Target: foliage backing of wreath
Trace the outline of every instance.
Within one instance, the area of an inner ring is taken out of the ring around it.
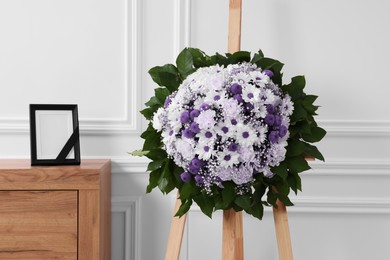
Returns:
[[[210,217],[214,211],[232,209],[236,211],[244,211],[258,219],[262,219],[265,206],[276,206],[277,198],[287,206],[294,205],[289,198],[290,189],[296,193],[302,189],[299,173],[311,169],[306,158],[314,158],[324,161],[323,155],[312,143],[319,142],[327,132],[316,124],[314,117],[318,108],[314,103],[318,96],[308,95],[304,92],[305,82],[304,76],[297,76],[292,78],[289,84],[282,84],[282,71],[283,64],[277,60],[263,56],[261,49],[253,55],[246,51],[239,51],[232,54],[208,56],[200,50],[195,48],[185,48],[178,56],[176,60],[176,66],[172,64],[154,67],[148,71],[154,82],[160,86],[154,90],[155,95],[146,103],[146,108],[140,112],[149,122],[147,129],[140,135],[145,141],[142,149],[130,153],[136,156],[145,156],[151,160],[146,170],[150,172],[149,183],[146,189],[148,193],[157,187],[165,194],[177,188],[180,194],[181,205],[176,215],[181,217],[189,210],[193,202],[197,203],[203,213]],[[256,174],[253,178],[250,189],[244,194],[237,194],[236,185],[233,181],[224,181],[221,188],[215,185],[207,192],[199,186],[193,178],[186,182],[182,180],[181,175],[184,170],[175,164],[174,160],[169,157],[162,142],[161,133],[154,128],[151,121],[157,110],[163,106],[169,96],[176,92],[185,79],[200,68],[218,65],[225,67],[231,64],[253,63],[263,70],[272,71],[272,82],[280,88],[281,92],[290,96],[294,106],[288,129],[289,133],[286,149],[285,159],[276,166],[271,168],[273,175],[270,179],[262,174]]]

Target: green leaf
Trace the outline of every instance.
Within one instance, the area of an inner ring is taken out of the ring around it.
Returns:
[[[264,58],[264,55],[262,51],[260,50],[259,49],[258,53],[255,53],[251,61],[250,62],[254,64],[256,64],[260,59]]]
[[[160,168],[153,171],[149,174],[149,183],[146,189],[146,192],[149,193],[156,187],[158,186],[158,183],[161,177],[162,171],[162,169]]]
[[[147,171],[153,171],[161,167],[167,160],[168,159],[163,159],[161,160],[153,161],[148,164]]]
[[[303,156],[295,156],[297,157],[293,157],[288,160],[288,166],[290,170],[291,171],[297,173],[298,173],[311,169],[307,162]]]
[[[211,218],[214,208],[214,204],[211,198],[201,193],[198,196],[194,197],[194,201],[197,203],[201,210],[204,214]]]
[[[270,204],[274,206],[276,205],[276,201],[278,197],[277,196],[272,190],[273,189],[269,189],[267,193],[267,202]]]
[[[304,153],[304,152],[307,148],[304,142],[294,139],[290,139],[289,141],[288,139],[288,144],[287,148],[286,157],[293,157]]]
[[[294,205],[289,198],[289,197],[283,194],[278,193],[277,196],[280,201],[286,206],[292,206]]]
[[[146,108],[140,111],[140,112],[147,120],[151,120],[153,116],[154,112],[151,108]]]
[[[156,66],[149,70],[149,73],[154,81],[160,86],[165,86],[170,92],[171,93],[177,90],[182,81],[179,76],[179,72],[175,66],[171,64],[167,64],[163,66]]]
[[[305,151],[306,155],[313,156],[313,157],[323,161],[325,161],[324,157],[323,156],[316,146],[311,145],[307,143],[305,143],[305,147],[306,147]]]
[[[250,52],[246,51],[238,51],[230,55],[228,54],[227,56],[229,64],[234,64],[244,62],[249,62],[250,60]]]
[[[286,179],[288,174],[287,163],[284,161],[282,162],[277,166],[272,168],[271,171],[282,178],[282,179]]]
[[[316,142],[318,142],[323,139],[323,138],[326,134],[326,131],[320,127],[312,127],[311,129],[311,133],[310,135],[306,134],[302,135],[302,137],[305,141],[313,143]]]
[[[190,208],[192,204],[192,200],[188,200],[183,203],[183,200],[182,203],[177,212],[175,215],[176,216],[180,217],[187,213]]]
[[[170,161],[169,161],[166,163],[161,176],[159,180],[158,185],[159,189],[165,194],[170,192],[171,191],[175,188],[173,184],[172,177],[170,170]]]
[[[195,71],[193,64],[193,57],[190,51],[186,48],[177,56],[176,63],[179,73],[181,74],[181,78],[184,79],[189,75]]]
[[[152,160],[159,160],[167,158],[167,152],[166,154],[165,150],[159,148],[159,149],[150,150],[146,155],[145,153],[145,156]]]
[[[155,94],[155,98],[157,99],[159,103],[158,104],[162,106],[164,103],[166,99],[170,94],[169,90],[167,88],[163,87],[161,88],[157,88],[154,90]]]
[[[299,189],[301,192],[301,180],[300,176],[296,173],[290,173],[287,179],[288,183],[293,191],[294,191],[296,195]]]
[[[264,208],[262,204],[261,203],[257,203],[259,204],[256,204],[251,207],[251,211],[252,215],[260,220],[262,219],[264,212]]]
[[[210,57],[210,59],[212,63],[212,64],[225,65],[225,66],[229,64],[228,61],[227,57],[224,56],[218,53],[216,53],[216,54]]]
[[[204,52],[199,49],[195,48],[188,48],[192,56],[193,60],[193,64],[195,68],[209,66],[213,65],[210,59]]]
[[[222,191],[223,206],[224,208],[229,207],[230,204],[235,200],[236,196],[234,185],[232,182],[228,181],[229,182],[223,182],[223,185],[224,187]]]
[[[287,92],[291,97],[294,102],[294,104],[297,99],[302,99],[304,95],[303,89],[304,89],[306,82],[304,76],[295,76],[297,77],[293,77],[290,84],[282,86],[282,90]]]
[[[192,179],[190,182],[186,183],[185,182],[180,190],[180,199],[183,200],[187,200],[192,198],[193,197],[194,191],[196,188],[195,182]]]
[[[143,150],[153,150],[161,147],[161,135],[156,132],[154,133],[150,133],[145,140],[143,147]]]
[[[130,155],[135,156],[141,156],[139,157],[146,156],[149,152],[150,151],[137,150],[134,151],[129,153]]]
[[[251,199],[249,195],[239,195],[241,196],[237,196],[237,197],[234,201],[235,204],[240,207],[246,210],[250,209],[252,204]]]
[[[158,106],[162,106],[163,104],[157,97],[153,96],[154,97],[151,97],[149,101],[145,103],[146,106],[151,107],[158,105]]]

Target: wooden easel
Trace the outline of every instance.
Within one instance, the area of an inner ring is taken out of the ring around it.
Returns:
[[[242,213],[231,210],[223,210],[223,230],[222,253],[222,260],[244,260],[243,249],[243,228]],[[277,202],[278,208],[273,208],[273,212],[278,248],[280,260],[293,260],[293,256],[286,207],[279,199]],[[228,52],[233,53],[240,50],[241,28],[242,0],[229,0],[229,22],[228,45]],[[186,219],[186,214],[180,218],[174,216],[172,219],[168,242],[166,251],[165,260],[179,260],[180,251]],[[177,212],[181,204],[178,193],[174,210],[174,214]]]

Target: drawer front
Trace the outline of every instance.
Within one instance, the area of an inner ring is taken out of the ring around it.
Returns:
[[[31,260],[58,259],[77,259],[78,219],[78,191],[0,191],[0,259],[4,260],[9,259],[27,259]]]

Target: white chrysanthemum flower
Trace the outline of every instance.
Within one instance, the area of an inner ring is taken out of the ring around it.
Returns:
[[[231,99],[227,99],[221,104],[223,109],[224,117],[230,119],[237,118],[239,115],[241,111],[241,108],[236,99],[230,98]]]
[[[195,155],[194,147],[192,143],[187,141],[185,141],[189,139],[177,139],[176,143],[175,141],[177,151],[184,159],[189,160],[193,159]]]
[[[290,96],[286,94],[283,100],[282,99],[281,110],[282,115],[287,116],[291,116],[293,112],[294,108],[293,103]]]
[[[237,152],[223,151],[222,152],[218,152],[217,156],[218,158],[219,165],[224,168],[231,167],[233,167],[234,164],[238,164],[239,162],[238,157],[239,159],[239,155]]]
[[[237,130],[236,139],[239,140],[240,145],[248,147],[253,145],[257,140],[257,135],[254,129],[247,125],[242,125],[242,124],[238,126],[237,125]]]
[[[266,89],[261,96],[261,100],[265,103],[263,104],[273,104],[275,100],[275,96],[271,90],[270,89]]]
[[[196,119],[195,117],[195,122],[199,124],[199,128],[202,129],[206,130],[211,128],[215,126],[216,123],[214,118],[215,116],[216,115],[214,110],[204,110],[206,111],[201,111],[198,117]]]
[[[213,150],[211,144],[203,143],[198,143],[195,151],[198,156],[199,159],[207,161],[208,160],[209,160],[214,151]]]
[[[165,124],[166,117],[165,110],[163,107],[160,107],[155,113],[152,120],[152,125],[155,130],[160,131],[164,128],[163,127]]]
[[[248,84],[247,86],[246,84],[242,91],[242,97],[245,102],[249,102],[254,103],[259,101],[261,97],[261,93],[259,88],[257,88],[253,85]]]

